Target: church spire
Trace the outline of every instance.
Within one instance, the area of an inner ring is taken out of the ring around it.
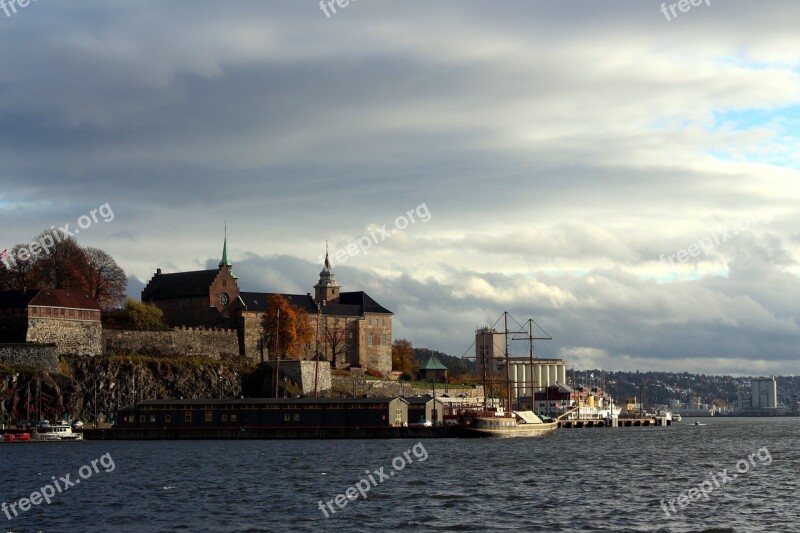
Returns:
[[[326,239],[326,251],[324,265],[324,270],[329,271],[331,271],[331,268],[329,260],[328,247],[328,243]]]
[[[225,234],[223,248],[222,257],[220,262],[218,266],[221,268],[225,266],[231,267],[232,266],[228,259],[227,254],[227,224],[225,221]]]
[[[229,260],[227,254],[227,223],[225,223],[225,234],[222,255],[221,261],[218,265],[219,268],[227,267],[231,274],[234,279],[237,279],[233,272],[232,264]]]
[[[314,286],[315,290],[315,300],[318,305],[323,302],[332,303],[337,303],[339,299],[339,294],[340,286],[336,283],[335,276],[330,264],[327,240],[326,243],[326,253],[323,268],[320,274],[319,282]]]

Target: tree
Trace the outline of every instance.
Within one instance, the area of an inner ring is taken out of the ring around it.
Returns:
[[[163,313],[161,309],[151,304],[142,303],[129,298],[124,301],[123,320],[127,327],[136,330],[164,330],[168,328],[163,321]]]
[[[314,332],[310,325],[308,313],[298,307],[293,305],[284,297],[278,294],[273,294],[267,298],[266,309],[262,325],[266,334],[267,348],[274,353],[277,339],[277,347],[278,355],[282,358],[287,357],[297,359],[309,353],[309,348],[314,340]]]
[[[127,287],[127,278],[124,272],[109,254],[99,248],[88,247],[84,250],[88,261],[88,269],[84,276],[88,290],[88,294],[96,299],[104,311],[110,310],[118,307],[125,300],[125,291]]]
[[[14,279],[11,271],[0,261],[0,290],[10,290],[15,288]]]
[[[321,328],[323,345],[322,352],[331,356],[331,361],[335,363],[338,355],[346,354],[348,346],[347,339],[347,325],[346,320],[336,317],[329,317],[325,316],[322,320]]]
[[[8,268],[8,272],[11,288],[21,290],[25,288],[32,288],[38,286],[38,280],[36,271],[33,261],[29,259],[23,260],[19,258],[19,253],[23,248],[27,249],[26,245],[18,244],[13,247],[9,253]]]
[[[412,365],[414,350],[411,342],[405,339],[397,339],[393,342],[392,349],[392,364],[393,370],[409,374],[413,373],[413,365]]]
[[[97,299],[104,311],[116,308],[123,302],[127,283],[127,276],[111,256],[101,249],[89,247],[83,249],[74,237],[63,236],[56,231],[46,230],[37,235],[29,244],[19,244],[13,247],[5,264],[0,261],[0,289],[47,288],[67,289],[87,294]]]
[[[89,293],[85,274],[90,270],[89,260],[86,253],[74,237],[62,237],[54,240],[52,232],[44,231],[35,238],[35,242],[49,242],[56,241],[49,247],[49,251],[42,251],[38,253],[29,260],[33,264],[34,278],[37,286],[44,288],[69,289]]]

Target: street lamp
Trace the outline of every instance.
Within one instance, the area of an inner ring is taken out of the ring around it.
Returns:
[[[98,428],[97,413],[97,375],[96,368],[93,374],[94,374],[94,402],[93,400],[94,408],[94,426],[96,430]]]
[[[275,344],[275,358],[276,362],[275,367],[275,386],[274,397],[277,398],[279,397],[279,376],[280,368],[279,345],[279,339],[280,317],[280,309],[278,309],[277,312]]]
[[[114,393],[114,398],[115,398],[113,414],[114,414],[114,418],[113,422],[116,423],[116,414],[118,410],[119,389],[117,389]],[[109,392],[113,391],[116,386],[116,382],[110,382],[109,387]]]

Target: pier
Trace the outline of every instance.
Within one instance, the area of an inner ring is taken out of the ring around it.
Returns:
[[[587,419],[565,420],[559,421],[559,429],[605,427],[660,427],[671,426],[671,420],[665,416],[655,416],[653,417],[631,418],[599,419]]]

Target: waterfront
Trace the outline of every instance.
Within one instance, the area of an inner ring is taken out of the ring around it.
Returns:
[[[300,531],[477,531],[481,530],[594,531],[785,531],[800,528],[800,510],[794,505],[800,454],[795,445],[800,419],[727,419],[706,419],[708,426],[697,427],[685,422],[669,428],[618,428],[559,431],[555,437],[540,439],[434,439],[422,441],[427,461],[412,454],[403,469],[396,471],[391,462],[416,444],[412,440],[262,441],[97,441],[78,444],[13,444],[0,446],[0,499],[9,504],[29,495],[56,476],[77,475],[80,467],[108,453],[116,465],[112,473],[101,470],[82,484],[53,497],[50,505],[41,504],[9,521],[2,514],[7,531],[60,531],[76,527],[82,531]],[[679,496],[708,478],[710,472],[735,471],[737,462],[766,446],[772,459],[768,464],[757,459],[750,471],[668,518],[659,502]],[[359,496],[327,519],[318,506],[382,467],[392,475],[370,489],[366,500]]]

